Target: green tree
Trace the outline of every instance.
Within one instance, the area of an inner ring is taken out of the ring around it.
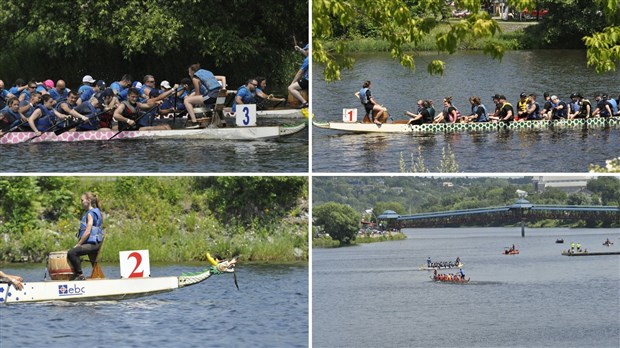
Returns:
[[[587,189],[595,193],[596,195],[600,195],[602,205],[620,205],[620,179],[613,177],[607,176],[603,176],[589,181],[587,184]]]
[[[350,244],[355,238],[360,226],[360,214],[349,206],[333,202],[329,202],[315,207],[313,209],[314,226],[320,227],[322,231],[329,234],[332,239],[340,241],[341,245],[346,244]]]
[[[360,18],[363,22],[372,23],[373,28],[380,37],[389,43],[391,56],[406,68],[415,69],[415,61],[412,53],[402,49],[405,44],[416,45],[439,24],[445,15],[445,5],[444,1],[424,0],[419,1],[389,0],[346,0],[342,1],[326,0],[314,0],[312,4],[313,61],[325,66],[324,76],[327,81],[339,80],[341,68],[351,68],[354,60],[348,53],[348,45],[343,41],[337,41],[334,50],[330,52],[325,48],[325,42],[337,38],[338,34],[353,29]],[[499,25],[485,12],[480,12],[480,0],[461,0],[458,5],[474,13],[466,19],[448,22],[449,30],[437,35],[436,42],[439,51],[454,53],[457,49],[459,43],[470,37],[489,38],[499,31]],[[501,58],[504,48],[487,40],[483,50],[497,58]],[[440,60],[433,60],[427,64],[428,73],[443,74],[444,62]]]
[[[404,206],[399,202],[377,202],[374,207],[373,211],[377,216],[381,214],[387,210],[391,210],[394,211],[400,215],[406,214],[406,210]]]

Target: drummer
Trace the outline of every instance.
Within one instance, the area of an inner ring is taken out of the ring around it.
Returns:
[[[75,275],[74,280],[85,280],[82,270],[80,256],[85,255],[89,255],[98,253],[103,237],[103,229],[102,231],[103,218],[100,209],[100,202],[96,194],[88,192],[81,196],[81,200],[82,208],[87,211],[81,219],[80,228],[77,234],[78,242],[73,248],[69,250],[67,255],[69,263],[72,265]]]

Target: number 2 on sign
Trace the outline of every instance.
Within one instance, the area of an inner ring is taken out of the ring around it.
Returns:
[[[137,272],[137,270],[140,266],[142,262],[142,257],[140,253],[136,252],[132,252],[128,257],[128,261],[131,257],[136,259],[136,264],[129,276],[129,278],[138,277],[143,277],[144,273],[144,270]]]

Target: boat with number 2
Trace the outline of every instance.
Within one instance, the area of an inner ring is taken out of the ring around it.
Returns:
[[[109,279],[67,280],[54,280],[39,282],[23,282],[23,290],[17,290],[11,283],[0,283],[0,303],[25,303],[34,302],[67,301],[74,302],[83,301],[119,300],[146,296],[166,292],[202,282],[216,274],[231,273],[235,274],[236,257],[229,261],[223,261],[218,263],[212,262],[212,266],[200,273],[179,276],[132,278]]]

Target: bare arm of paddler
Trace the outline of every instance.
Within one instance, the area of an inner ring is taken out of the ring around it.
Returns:
[[[69,116],[72,116],[83,121],[88,121],[88,117],[85,116],[79,113],[75,110],[68,107],[69,106],[65,103],[61,105],[61,109],[65,112],[64,114],[59,112],[56,110],[54,110],[55,115],[60,118],[64,120],[65,119]]]
[[[89,212],[87,215],[87,224],[83,234],[80,239],[74,247],[74,248],[79,246],[85,243],[88,239],[90,235],[91,230],[93,226],[94,221],[93,218]]]
[[[33,112],[27,120],[30,127],[35,134],[36,135],[40,137],[41,133],[37,128],[35,122],[42,114],[41,110],[38,108],[33,111]]]
[[[10,275],[0,271],[0,278],[3,278],[7,280],[18,290],[19,290],[23,289],[23,278],[20,276]]]
[[[130,127],[131,126],[135,125],[135,121],[132,120],[123,116],[122,114],[126,106],[122,103],[121,102],[117,108],[116,108],[114,112],[113,117],[116,121],[121,122],[127,123]]]

